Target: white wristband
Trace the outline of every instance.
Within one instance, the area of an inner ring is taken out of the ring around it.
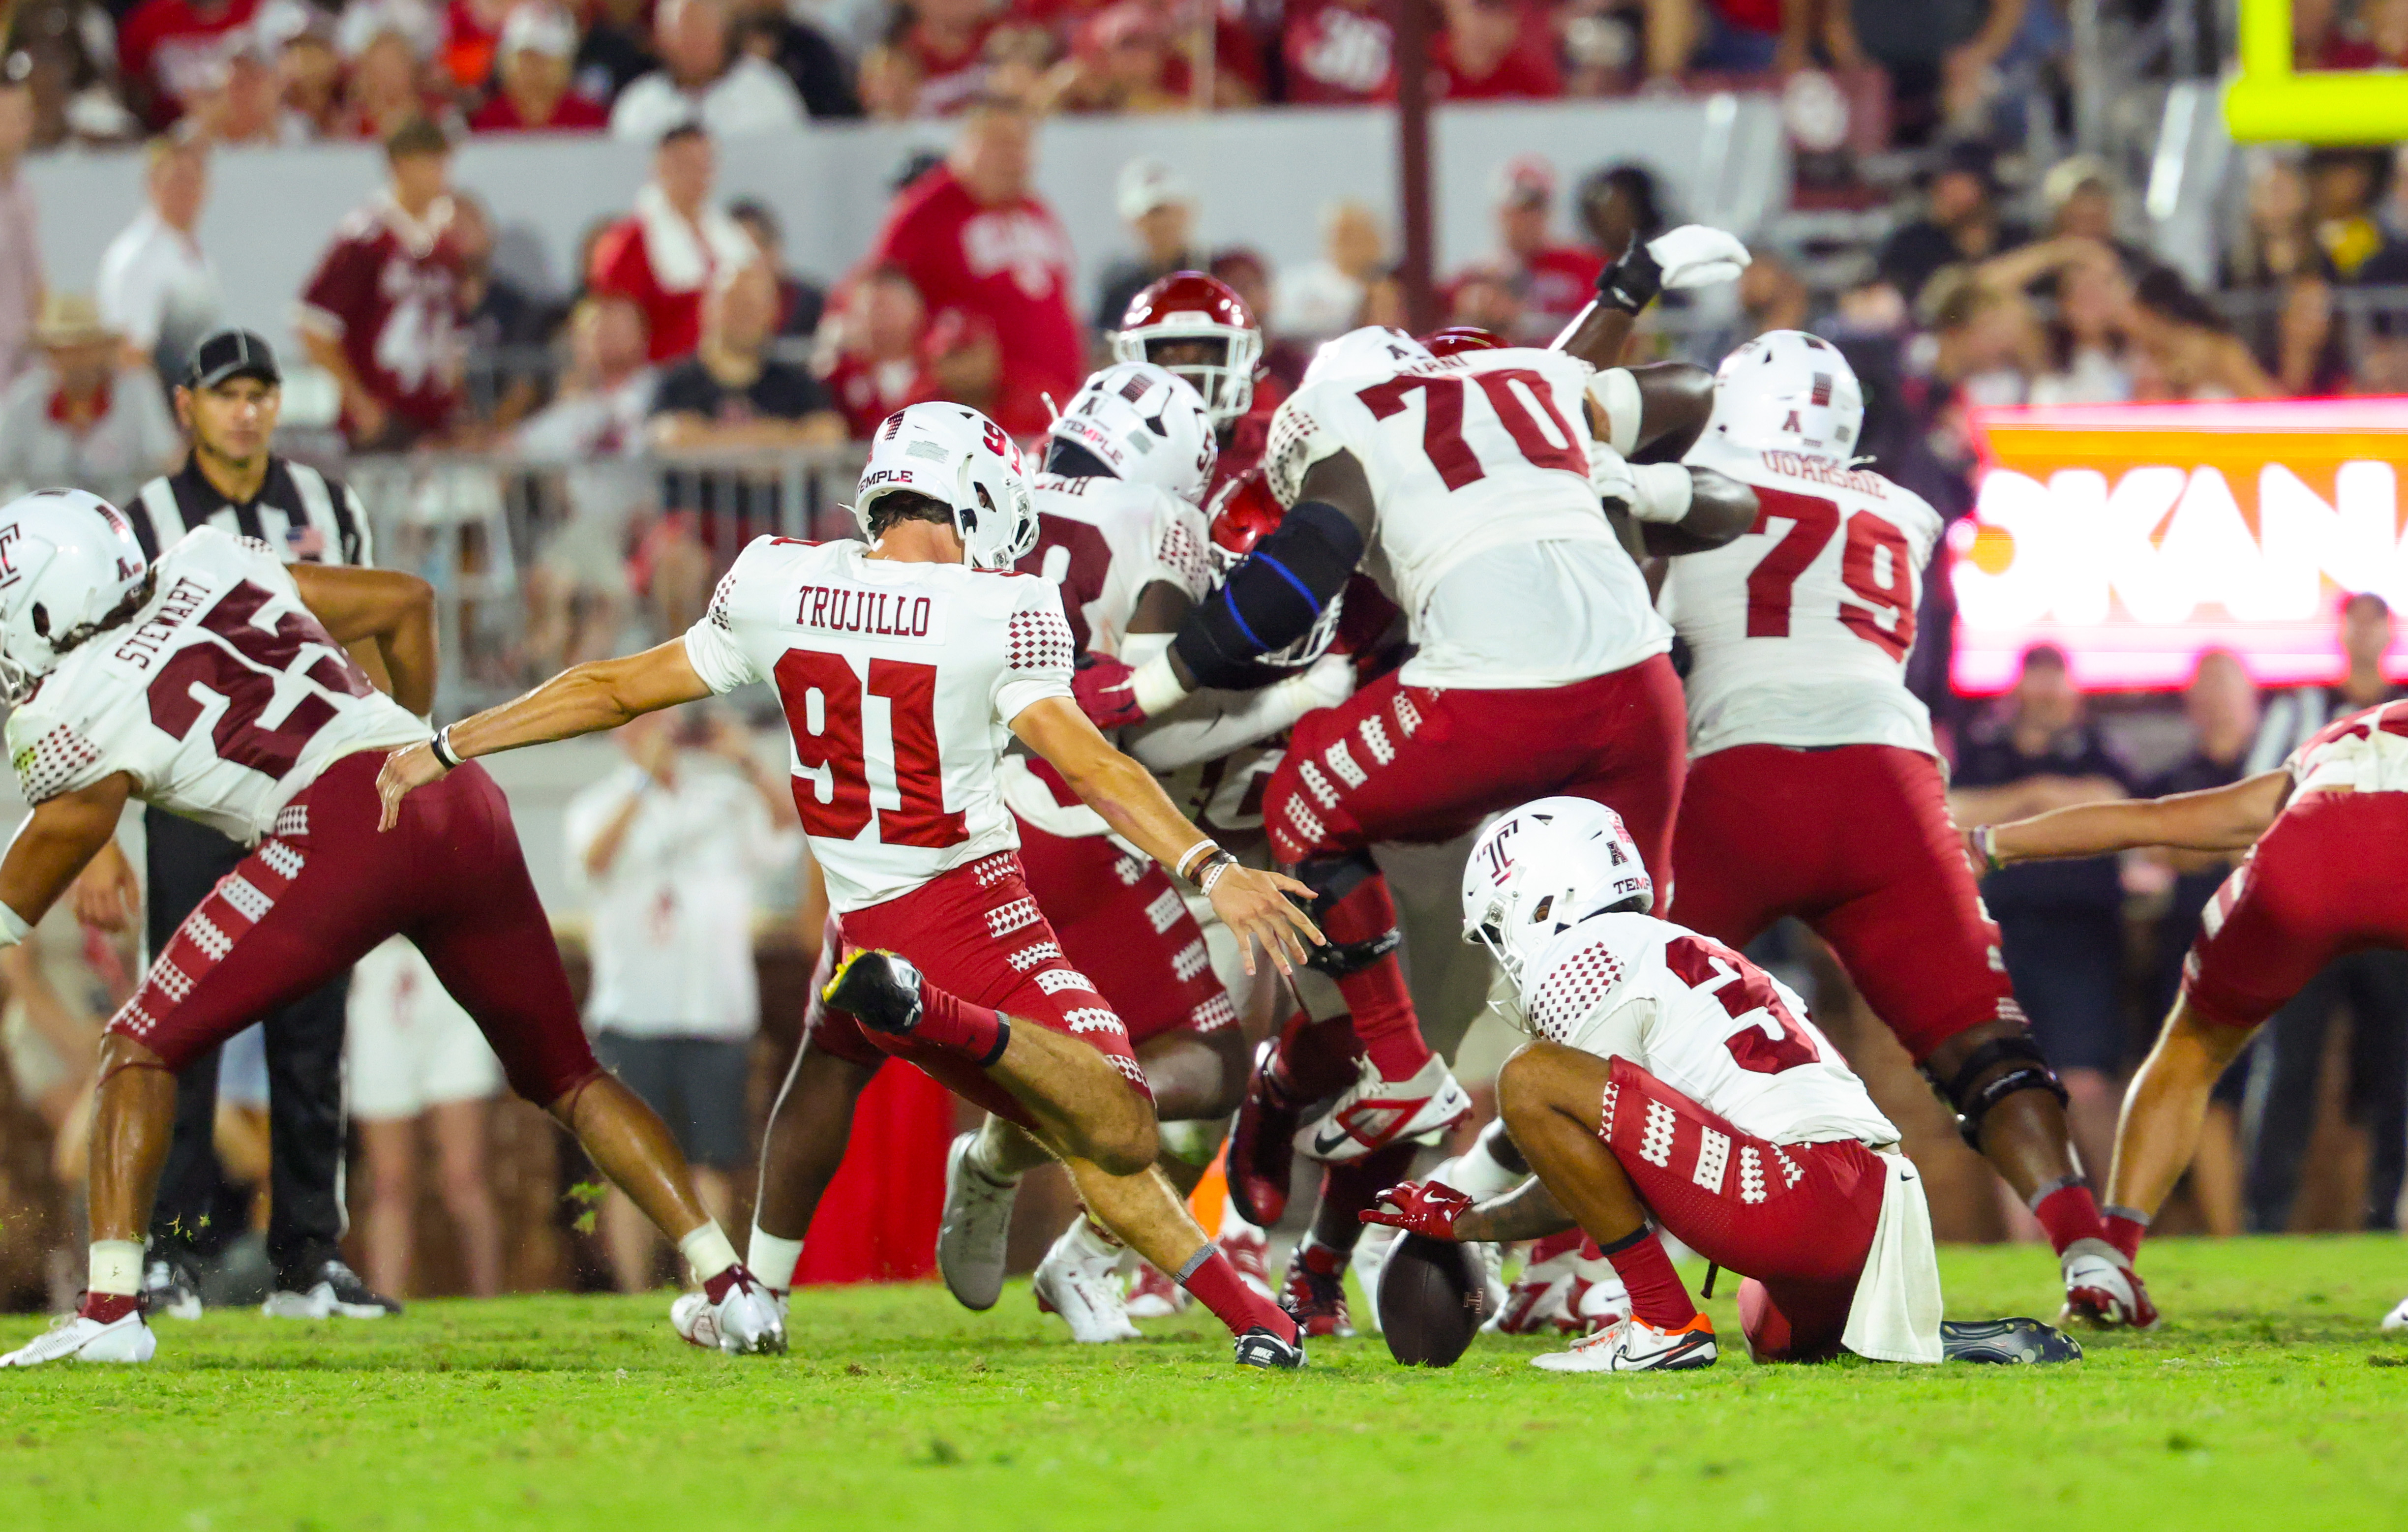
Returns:
[[[33,929],[13,909],[4,902],[0,902],[0,948],[12,947],[21,944]]]
[[[1623,366],[1601,369],[1591,377],[1585,392],[1606,420],[1609,433],[1606,443],[1626,457],[1638,448],[1643,404],[1635,375]]]
[[[1132,671],[1130,682],[1132,699],[1148,717],[1156,716],[1184,699],[1189,694],[1171,670],[1168,650]]]
[[[1666,524],[1676,523],[1684,519],[1690,509],[1695,485],[1689,469],[1682,464],[1630,465],[1630,472],[1637,491],[1629,503],[1629,513],[1635,520]]]

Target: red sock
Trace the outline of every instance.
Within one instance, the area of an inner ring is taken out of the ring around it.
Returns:
[[[1224,1323],[1233,1336],[1241,1336],[1252,1328],[1264,1328],[1293,1344],[1302,1333],[1294,1319],[1245,1283],[1216,1245],[1208,1243],[1198,1253],[1201,1261],[1179,1280],[1182,1286]]]
[[[1354,1031],[1384,1080],[1400,1081],[1412,1077],[1433,1055],[1422,1037],[1400,965],[1393,951],[1359,971],[1337,980],[1337,986],[1352,1012]],[[1397,912],[1384,877],[1369,877],[1328,909],[1321,923],[1325,934],[1334,943],[1348,944],[1377,939],[1397,930]]]
[[[705,1296],[714,1306],[724,1300],[730,1291],[741,1283],[756,1287],[760,1284],[740,1261],[707,1281],[704,1285]]]
[[[1662,1330],[1678,1330],[1691,1322],[1698,1312],[1656,1235],[1643,1226],[1636,1235],[1603,1250],[1629,1294],[1634,1316]]]
[[[2085,1183],[2075,1182],[2057,1187],[2031,1209],[2034,1215],[2046,1233],[2054,1251],[2060,1254],[2074,1241],[2086,1238],[2104,1240],[2109,1238],[2089,1187]]]
[[[1409,1176],[1419,1147],[1409,1142],[1390,1145],[1354,1161],[1328,1165],[1324,1171],[1321,1199],[1310,1238],[1314,1243],[1336,1252],[1341,1261],[1354,1251],[1364,1227],[1358,1215],[1374,1205],[1380,1194]]]
[[[139,1296],[106,1294],[87,1292],[78,1312],[82,1316],[105,1324],[113,1323],[138,1309],[140,1304]]]
[[[1546,1237],[1532,1242],[1525,1255],[1525,1270],[1544,1261],[1552,1259],[1591,1243],[1583,1230],[1576,1228],[1561,1234]]]
[[[2148,1226],[2146,1220],[2133,1217],[2130,1210],[2117,1209],[2107,1213],[2102,1222],[2104,1238],[2129,1260],[2135,1260]]]
[[[1298,1260],[1307,1269],[1325,1277],[1341,1277],[1352,1250],[1340,1250],[1323,1242],[1317,1236],[1308,1235],[1297,1248]]]
[[[1361,1051],[1348,1015],[1342,1013],[1315,1023],[1304,1010],[1297,1010],[1284,1025],[1271,1068],[1273,1083],[1297,1102],[1310,1102],[1338,1094],[1354,1082]]]
[[[999,1059],[1010,1037],[1005,1018],[997,1011],[968,1002],[934,985],[924,976],[920,983],[923,1015],[910,1035],[916,1039],[965,1054],[984,1068]]]

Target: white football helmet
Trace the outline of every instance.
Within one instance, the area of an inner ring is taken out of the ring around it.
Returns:
[[[1392,326],[1364,326],[1337,336],[1319,347],[1303,375],[1298,387],[1307,387],[1328,379],[1375,372],[1392,372],[1403,366],[1434,360],[1432,353],[1416,338]]]
[[[968,566],[983,570],[1007,570],[1035,547],[1039,530],[1028,473],[1019,448],[1000,426],[978,410],[963,405],[933,402],[911,405],[887,417],[873,433],[870,454],[858,483],[853,512],[866,537],[878,542],[870,527],[870,510],[882,498],[898,492],[919,493],[951,508]]]
[[[1140,361],[1120,363],[1091,375],[1049,429],[1049,440],[1068,441],[1084,450],[1119,479],[1161,489],[1188,504],[1200,507],[1218,458],[1218,443],[1205,401],[1192,383],[1163,367]]]
[[[1864,407],[1862,388],[1844,356],[1831,344],[1802,331],[1775,330],[1750,340],[1726,358],[1717,371],[1714,399],[1705,436],[1750,451],[1777,450],[1847,459],[1854,454],[1861,433]]]
[[[1654,886],[1636,844],[1617,812],[1593,800],[1569,796],[1539,798],[1507,813],[1484,830],[1472,848],[1461,885],[1465,941],[1485,946],[1516,982],[1544,943],[1572,920],[1635,898],[1643,911],[1654,909]]]
[[[109,503],[80,490],[52,489],[23,495],[0,509],[0,701],[21,702],[58,666],[61,656],[101,625],[150,582],[150,566],[128,519]]]

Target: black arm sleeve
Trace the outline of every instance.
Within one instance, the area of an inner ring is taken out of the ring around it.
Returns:
[[[1262,673],[1254,662],[1305,637],[1323,610],[1339,596],[1364,551],[1363,536],[1338,508],[1319,501],[1304,501],[1288,512],[1278,527],[1232,570],[1226,583],[1187,615],[1174,637],[1172,648],[1202,687],[1241,688],[1260,684]]]

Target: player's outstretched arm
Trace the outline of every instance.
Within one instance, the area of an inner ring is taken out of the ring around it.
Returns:
[[[1283,974],[1306,957],[1305,943],[1325,944],[1314,923],[1286,895],[1312,895],[1310,887],[1291,878],[1236,866],[1233,859],[1197,855],[1216,849],[1210,837],[1181,815],[1146,767],[1112,747],[1071,700],[1050,696],[1023,709],[1010,723],[1015,736],[1059,771],[1067,782],[1121,835],[1178,876],[1195,876],[1216,911],[1239,939],[1246,972],[1254,973],[1253,942],[1259,941]]]
[[[1465,1242],[1515,1241],[1543,1238],[1571,1229],[1576,1222],[1535,1175],[1506,1195],[1476,1204],[1462,1193],[1438,1182],[1405,1181],[1380,1194],[1377,1203],[1358,1215],[1363,1223],[1389,1226],[1438,1238]]]
[[[1617,364],[1638,314],[1663,291],[1694,288],[1735,279],[1751,261],[1745,247],[1735,236],[1703,225],[1682,225],[1642,245],[1636,243],[1600,274],[1597,282],[1598,295],[1557,336],[1551,346],[1602,368]]]
[[[421,578],[397,571],[348,566],[298,564],[290,566],[302,600],[337,642],[347,646],[365,639],[372,642],[384,664],[394,699],[409,711],[424,716],[432,708],[437,671],[437,629],[433,586]]]
[[[443,731],[437,739],[456,761],[618,727],[639,715],[711,695],[712,690],[695,670],[682,638],[669,640],[641,653],[576,666],[515,699],[466,719]],[[397,823],[400,800],[410,791],[439,779],[451,768],[429,742],[407,747],[389,755],[377,781],[383,807],[380,829]]]
[[[0,860],[0,945],[15,945],[40,921],[89,861],[111,840],[134,782],[128,774],[118,771],[85,788],[57,795],[37,804],[22,823]]]
[[[2207,852],[2243,850],[2254,844],[2279,813],[2289,795],[2293,781],[2288,772],[2274,769],[2224,787],[2162,797],[2077,806],[1968,832],[1969,848],[1977,865],[1989,868],[2025,861],[2095,855],[2156,845]]]

